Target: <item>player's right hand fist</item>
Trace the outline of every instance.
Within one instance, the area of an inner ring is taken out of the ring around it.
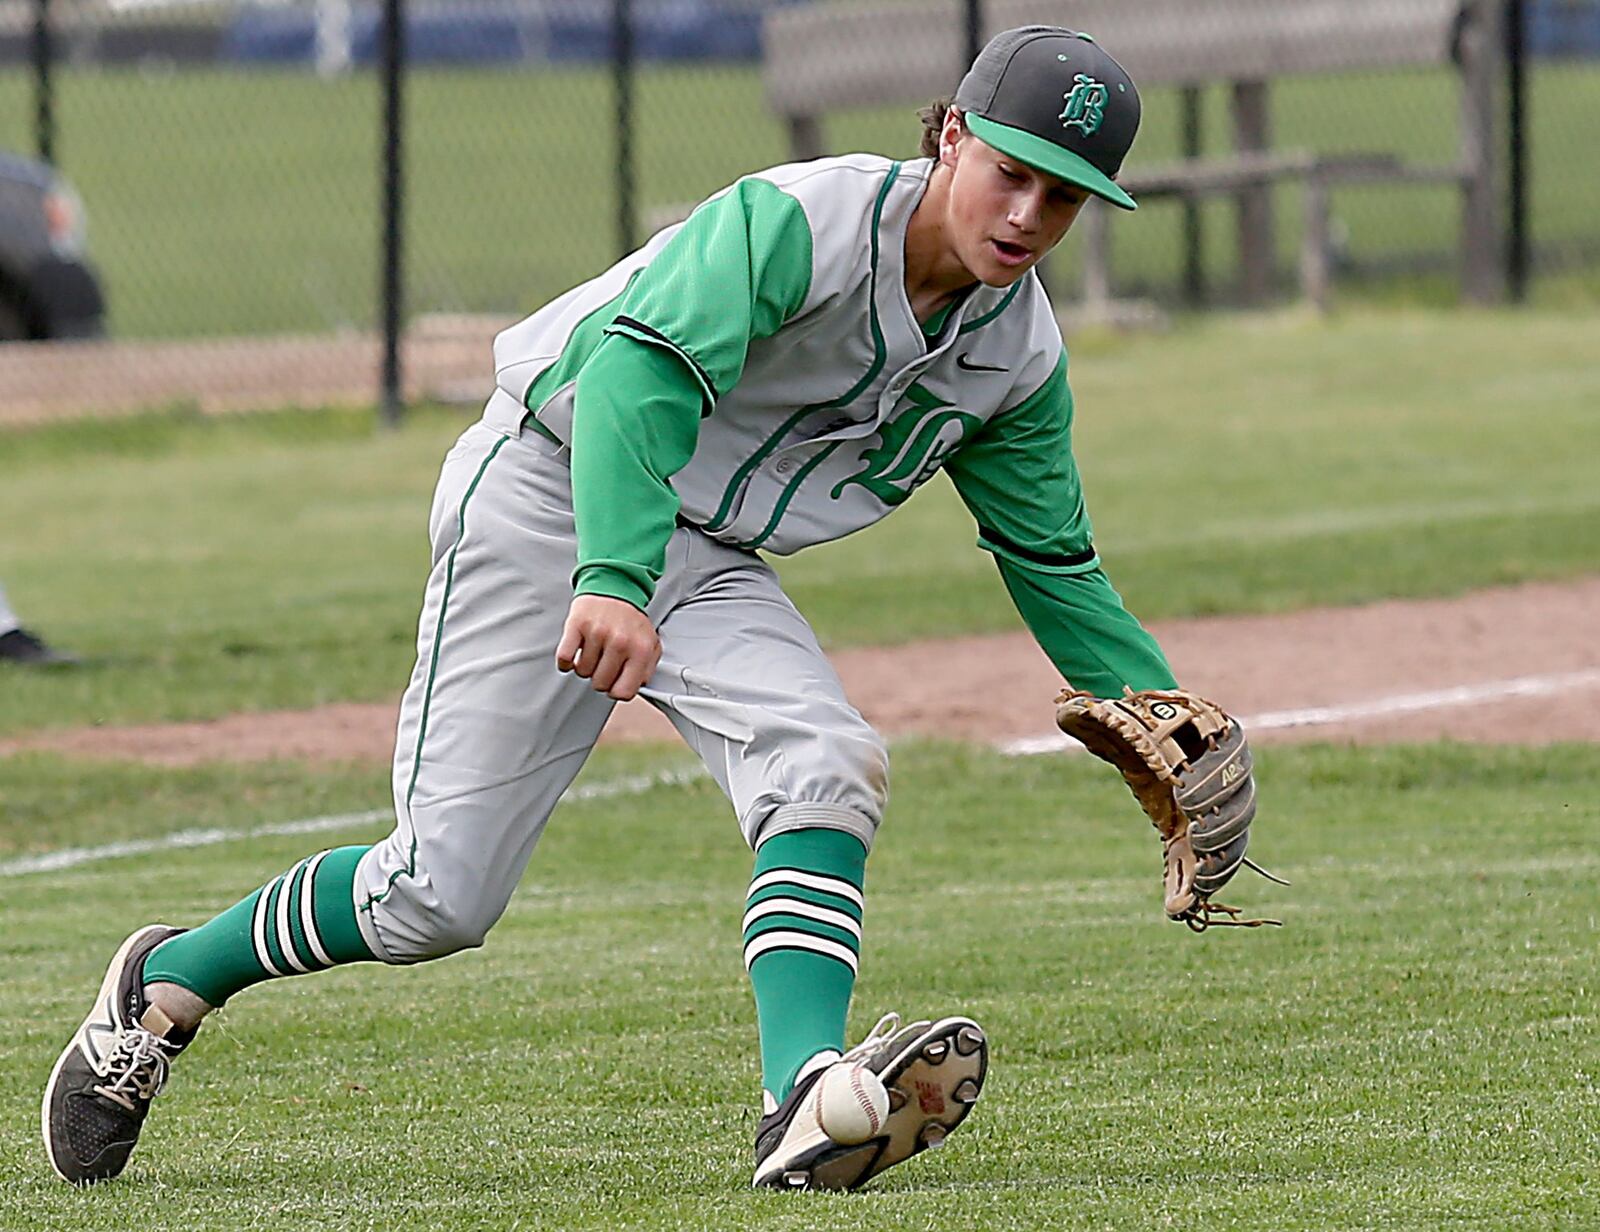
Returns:
[[[556,655],[557,669],[588,679],[594,689],[622,702],[633,699],[655,670],[662,652],[660,639],[646,614],[624,600],[598,595],[578,595],[571,604]]]

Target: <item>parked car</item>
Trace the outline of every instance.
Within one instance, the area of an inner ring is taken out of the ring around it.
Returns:
[[[80,198],[67,181],[45,163],[0,150],[0,341],[94,338],[105,333],[105,304],[98,276],[88,259],[84,209]]]

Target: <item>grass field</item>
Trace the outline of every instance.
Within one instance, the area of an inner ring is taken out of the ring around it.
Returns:
[[[1246,875],[1230,897],[1289,926],[1195,937],[1160,919],[1157,847],[1123,786],[1087,757],[1007,758],[969,746],[908,742],[894,749],[895,796],[871,868],[865,954],[851,1030],[862,1034],[881,1012],[972,1014],[989,1030],[994,1061],[982,1104],[951,1143],[850,1196],[755,1195],[747,1191],[757,1083],[754,1017],[736,938],[749,859],[723,799],[676,748],[601,749],[557,817],[506,917],[481,951],[403,971],[360,966],[241,994],[182,1060],[125,1178],[83,1193],[53,1179],[39,1143],[38,1094],[118,940],[140,922],[199,923],[319,846],[376,840],[389,828],[386,768],[275,763],[176,770],[28,755],[0,758],[0,1033],[0,1232],[472,1229],[1192,1229],[1268,1232],[1332,1229],[1587,1229],[1600,1226],[1600,1061],[1595,1054],[1600,745],[1543,748],[1280,746],[1259,751],[1263,805],[1251,853],[1296,884],[1281,889]],[[1596,310],[1501,313],[1362,310],[1323,323],[1292,313],[1187,321],[1169,335],[1073,339],[1077,450],[1110,575],[1142,616],[1277,610],[1591,573],[1600,565],[1600,381]],[[201,418],[188,412],[0,433],[0,576],[30,623],[94,660],[70,674],[0,671],[0,733],[395,696],[411,665],[428,499],[443,451],[469,417],[435,407],[388,435],[355,411]],[[832,647],[1017,627],[969,521],[942,480],[873,531],[780,563],[786,585]]]
[[[106,273],[114,333],[129,338],[328,329],[374,322],[378,276],[379,96],[370,74],[326,82],[302,73],[74,69],[58,72],[59,160],[88,201],[95,254]],[[608,74],[589,69],[542,68],[538,71],[418,70],[407,85],[409,310],[523,312],[592,274],[616,255],[613,105]],[[783,131],[765,107],[755,69],[657,66],[642,71],[637,90],[637,189],[642,207],[697,200],[745,171],[786,160]],[[1274,100],[1274,141],[1287,148],[1387,150],[1439,165],[1456,159],[1457,90],[1446,74],[1407,73],[1285,82]],[[1536,241],[1555,250],[1586,241],[1592,261],[1543,286],[1559,302],[1596,302],[1592,160],[1563,154],[1581,149],[1600,101],[1600,69],[1581,64],[1539,64],[1531,84],[1532,226]],[[1450,190],[1343,189],[1334,207],[1354,259],[1454,252],[1459,212]],[[1177,282],[1181,233],[1176,206],[1156,205],[1120,224],[1119,270],[1129,284]],[[918,126],[909,110],[843,115],[829,124],[831,146],[914,155]],[[1156,163],[1179,150],[1176,92],[1152,90],[1135,159]],[[24,71],[0,72],[0,148],[31,149],[30,83]],[[1388,282],[1363,293],[1443,303],[1455,298],[1453,279],[1444,276]],[[1232,222],[1220,203],[1207,212],[1207,258],[1215,277],[1230,266]],[[1283,260],[1292,263],[1300,223],[1296,197],[1285,190],[1278,215]],[[1205,97],[1207,149],[1224,141],[1227,99],[1217,90]],[[1075,254],[1069,241],[1057,274],[1070,278]]]
[[[1293,315],[1207,320],[1166,336],[1076,338],[1072,374],[1079,405],[1076,446],[1108,571],[1135,611],[1147,618],[1453,593],[1470,587],[1594,571],[1600,559],[1600,522],[1593,461],[1600,453],[1600,371],[1594,363],[1595,313],[1457,314],[1365,312],[1324,325]],[[0,733],[92,722],[209,717],[231,711],[396,697],[410,668],[426,553],[426,511],[440,458],[467,418],[456,412],[417,412],[400,434],[374,435],[371,417],[350,413],[264,415],[217,421],[173,416],[12,432],[0,436],[0,524],[29,530],[0,540],[0,578],[29,622],[96,659],[92,669],[57,678],[7,673]],[[831,647],[1020,627],[965,513],[942,479],[877,529],[780,563],[790,591]]]
[[[1191,935],[1159,919],[1155,846],[1122,787],[1086,759],[1002,759],[958,747],[905,745],[896,752],[898,791],[871,867],[865,955],[851,1030],[864,1032],[880,1011],[971,1013],[992,1037],[992,1077],[967,1129],[855,1196],[753,1195],[747,1191],[756,1084],[753,1018],[735,936],[749,857],[709,783],[563,806],[517,899],[484,950],[411,970],[356,968],[243,993],[182,1060],[125,1178],[85,1194],[50,1178],[38,1140],[37,1093],[122,934],[147,918],[197,922],[321,843],[372,840],[379,828],[221,844],[17,877],[5,862],[19,850],[105,839],[108,805],[122,814],[121,839],[223,820],[235,826],[382,805],[382,785],[362,772],[96,770],[30,757],[0,777],[0,936],[5,955],[7,1064],[0,1071],[0,1228],[71,1232],[154,1226],[192,1229],[875,1228],[1579,1229],[1599,1225],[1600,1075],[1595,1056],[1596,749],[1270,749],[1260,757],[1267,802],[1254,851],[1297,883],[1286,891],[1249,878],[1236,897],[1288,919],[1285,930]],[[596,784],[661,764],[640,754],[602,753],[588,776]]]

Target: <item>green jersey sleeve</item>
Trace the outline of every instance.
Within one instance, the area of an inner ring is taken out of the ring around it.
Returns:
[[[674,528],[680,501],[668,481],[693,455],[705,396],[698,382],[676,354],[622,337],[605,338],[578,374],[571,448],[572,494],[579,553],[573,579],[575,594],[596,594],[622,599],[644,610],[665,567],[665,548]]]
[[[763,179],[748,179],[700,206],[629,285],[600,343],[577,374],[571,437],[573,493],[578,552],[574,583],[577,594],[603,594],[646,607],[664,568],[665,550],[680,505],[669,479],[694,456],[700,421],[740,379],[751,340],[772,336],[803,307],[811,285],[812,245],[808,222],[798,201]]]
[[[1040,571],[1018,565],[1004,557],[997,557],[1001,576],[1012,599],[1036,640],[1070,685],[1102,697],[1120,697],[1125,686],[1136,690],[1173,688],[1177,683],[1158,643],[1127,610],[1101,568],[1068,575]]]
[[[812,232],[798,200],[765,180],[750,177],[701,205],[628,287],[606,332],[624,334],[677,352],[694,373],[711,402],[733,388],[742,373],[750,340],[771,336],[800,311],[810,291],[813,265]]]
[[[1158,644],[1128,611],[1100,567],[1071,444],[1072,401],[1064,354],[1047,380],[1023,402],[993,418],[944,464],[978,526],[979,546],[993,553],[1011,599],[1039,644],[1072,686],[1103,696],[1120,696],[1124,686],[1140,689],[1173,687],[1175,680]]]

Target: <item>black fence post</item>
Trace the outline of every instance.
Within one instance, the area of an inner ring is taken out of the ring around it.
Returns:
[[[613,0],[613,68],[616,138],[617,237],[620,257],[632,251],[635,246],[636,212],[634,173],[634,100],[633,96],[635,60],[633,20],[631,0]]]
[[[35,81],[35,132],[37,156],[44,163],[55,165],[55,130],[52,70],[54,52],[50,16],[50,0],[35,0],[31,47]]]
[[[1526,300],[1530,268],[1530,242],[1528,212],[1528,169],[1526,0],[1509,0],[1507,11],[1508,119],[1508,194],[1507,283],[1511,302],[1520,303]]]
[[[1182,227],[1184,256],[1183,277],[1183,293],[1185,301],[1190,307],[1199,307],[1205,296],[1202,217],[1199,203],[1191,197],[1185,196],[1182,208]],[[1199,86],[1184,86],[1180,93],[1182,153],[1187,160],[1200,157],[1202,145],[1202,94]]]
[[[405,53],[404,24],[405,15],[404,0],[385,0],[382,38],[383,110],[384,136],[382,166],[383,226],[381,260],[382,359],[379,414],[384,427],[397,427],[404,405],[400,356],[403,286],[402,210],[403,206],[403,93]]]
[[[965,61],[960,67],[960,75],[964,75],[966,70],[976,58],[984,44],[982,27],[983,23],[983,0],[965,0]]]

